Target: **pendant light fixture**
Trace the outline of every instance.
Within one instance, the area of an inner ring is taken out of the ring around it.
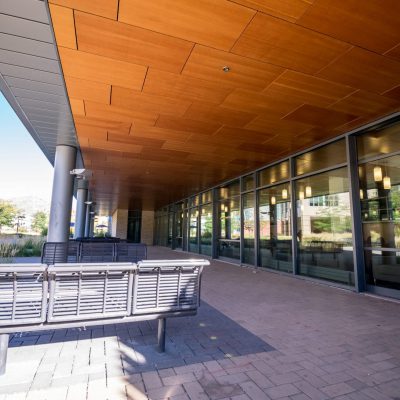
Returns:
[[[391,189],[391,180],[389,176],[385,176],[383,179],[383,185],[384,189],[389,190]]]
[[[287,189],[283,189],[282,192],[282,199],[287,199],[288,197],[288,193]]]
[[[304,193],[305,192],[301,191],[299,193],[299,198],[300,200],[304,200]]]
[[[311,185],[310,187],[309,185],[305,187],[305,193],[306,197],[311,197],[312,195],[312,190]]]
[[[273,196],[271,198],[271,204],[274,205],[276,204],[276,198],[277,197]]]
[[[383,181],[382,180],[382,168],[379,166],[375,166],[373,170],[374,181],[377,182]]]

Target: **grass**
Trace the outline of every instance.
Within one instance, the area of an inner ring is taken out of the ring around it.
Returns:
[[[45,241],[45,238],[40,236],[27,236],[21,238],[11,237],[10,236],[6,237],[0,237],[0,263],[7,263],[12,262],[13,257],[36,257],[41,255],[42,246]]]

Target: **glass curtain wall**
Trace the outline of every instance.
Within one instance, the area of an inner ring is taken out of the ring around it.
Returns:
[[[238,180],[219,189],[218,226],[218,230],[219,234],[218,239],[218,256],[223,257],[240,260],[240,248],[241,226],[240,199],[240,185]]]
[[[259,199],[259,238],[260,266],[274,269],[286,272],[293,272],[292,259],[292,249],[291,216],[290,189],[289,183],[283,184],[260,190],[258,193]]]
[[[364,252],[366,283],[373,287],[393,289],[400,290],[400,155],[387,156],[388,151],[400,150],[400,129],[397,124],[377,131],[373,131],[357,138],[357,145],[360,164],[359,171],[361,214],[363,232]],[[363,162],[366,158],[372,161]]]
[[[254,192],[250,192],[242,195],[243,219],[243,253],[242,258],[244,263],[249,264],[255,264],[255,228],[256,230],[255,221],[255,201]]]
[[[182,202],[177,204],[176,205],[175,218],[175,222],[174,243],[174,248],[183,250],[183,231],[184,209],[184,203]]]
[[[190,198],[189,203],[189,246],[188,251],[197,253],[199,250],[199,200],[198,196],[193,196],[195,197]]]

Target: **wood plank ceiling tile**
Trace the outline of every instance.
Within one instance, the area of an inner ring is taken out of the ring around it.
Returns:
[[[196,78],[218,82],[225,83],[230,86],[246,88],[251,90],[260,91],[263,89],[283,72],[283,68],[226,52],[199,45],[196,45],[193,50],[182,72],[185,75],[191,76]],[[222,68],[226,66],[230,68],[229,72],[224,72]]]
[[[162,115],[161,114],[156,123],[156,126],[160,128],[169,129],[179,131],[189,132],[197,134],[206,135],[211,135],[217,131],[221,126],[221,124],[210,122],[201,121],[184,118]]]
[[[149,69],[143,89],[143,91],[146,93],[172,98],[185,99],[191,101],[203,101],[216,104],[223,102],[227,95],[232,92],[233,88],[221,83],[208,81],[181,75],[169,73],[151,68]]]
[[[99,118],[76,116],[74,115],[75,124],[79,124],[79,126],[85,126],[91,128],[97,129],[98,128],[108,130],[116,130],[125,134],[129,134],[131,127],[131,122],[117,121],[107,119],[103,118]]]
[[[82,99],[75,99],[71,97],[69,97],[69,99],[71,107],[72,112],[74,115],[78,115],[85,116],[85,108],[84,103]]]
[[[305,104],[283,118],[285,120],[290,120],[312,125],[317,126],[328,128],[333,128],[341,125],[347,122],[349,122],[357,118],[355,115],[345,113],[327,109]]]
[[[230,109],[219,106],[214,104],[202,102],[193,102],[189,108],[184,115],[185,118],[196,120],[208,121],[215,122],[221,124],[242,127],[251,121],[256,118],[257,114],[248,113]]]
[[[396,110],[400,106],[398,101],[389,98],[365,91],[360,90],[356,92],[332,105],[328,108],[349,114],[360,116],[377,115],[377,116]]]
[[[137,90],[141,90],[147,70],[145,66],[138,65],[112,59],[75,50],[60,47],[59,51],[64,74],[74,77],[98,82],[108,84],[131,88]]]
[[[159,115],[153,113],[137,111],[119,107],[108,105],[87,101],[85,101],[85,105],[86,115],[90,117],[101,119],[102,118],[112,121],[121,122],[129,122],[134,123],[138,120],[141,124],[150,125],[154,125]]]
[[[398,16],[400,13],[400,2],[397,0],[370,0],[360,3],[360,0],[348,0],[344,2],[339,2],[336,0],[319,0],[314,2],[297,22],[297,24],[328,35],[352,44],[381,54],[387,51],[400,42],[400,37]]]
[[[400,62],[395,61],[387,57],[376,54],[369,51],[354,47],[347,53],[319,72],[317,76],[357,88],[378,93],[378,94],[388,90],[400,84]]]
[[[132,0],[120,0],[118,20],[136,26],[212,47],[223,50],[229,50],[254,15],[256,11],[225,0],[216,1],[214,0],[174,0],[173,5],[167,0],[152,1]]]
[[[306,103],[319,106],[327,106],[357,90],[351,87],[294,71],[286,70],[283,74],[276,79],[268,88],[263,91],[265,93],[274,90],[282,95],[285,95],[291,98],[295,98]]]
[[[292,134],[296,135],[305,132],[311,128],[311,125],[309,125],[293,121],[289,121],[275,118],[272,116],[267,116],[261,115],[246,125],[246,128],[252,130],[264,132],[268,132],[276,135],[281,134],[285,135]]]
[[[101,16],[117,20],[118,0],[62,0],[49,0],[49,3],[56,4],[78,10]]]
[[[303,104],[303,101],[298,99],[294,99],[281,94],[277,90],[273,89],[265,93],[260,93],[241,89],[237,89],[228,96],[222,104],[223,107],[230,108],[251,113],[257,113],[269,116],[273,115],[277,118],[281,118],[296,108]]]
[[[384,54],[387,56],[396,59],[398,61],[400,61],[400,43],[393,47],[393,48]]]
[[[116,86],[113,86],[112,93],[111,104],[117,106],[138,111],[147,112],[158,114],[163,114],[181,116],[185,113],[191,104],[191,102],[185,100],[169,98],[162,96],[152,95],[142,92]]]
[[[111,86],[106,84],[101,83],[77,78],[65,75],[64,76],[69,97],[88,100],[100,103],[106,104],[110,104]]]
[[[300,26],[264,14],[258,13],[247,27],[232,49],[233,53],[277,65],[305,73],[314,74],[349,49],[350,45]]]
[[[149,126],[139,125],[135,124],[132,129],[130,134],[138,137],[153,138],[157,139],[175,141],[175,142],[184,143],[187,141],[190,134],[189,132],[181,131],[177,131],[169,129],[165,129],[154,126]]]
[[[392,98],[397,100],[400,101],[400,85],[395,87],[394,88],[387,91],[383,93],[384,96]]]
[[[248,129],[235,128],[231,127],[223,126],[214,136],[218,138],[224,138],[228,144],[230,140],[235,140],[236,142],[243,143],[247,143],[260,144],[276,136],[276,134],[268,132],[253,131]],[[212,137],[210,141],[214,138]]]
[[[187,41],[119,22],[80,12],[75,12],[75,20],[79,50],[135,64],[150,66],[163,70],[171,72],[180,73],[193,47],[193,43]]]
[[[117,142],[105,141],[98,139],[89,139],[89,147],[99,149],[103,149],[107,151],[129,152],[130,153],[139,153],[141,152],[143,147],[141,145],[122,143]]]
[[[292,22],[294,22],[303,15],[310,5],[314,0],[235,0],[235,2],[254,9],[273,16]]]
[[[76,43],[75,26],[74,21],[73,10],[69,8],[59,6],[54,4],[49,5],[51,15],[52,23],[54,28],[57,45],[73,49],[77,49]]]

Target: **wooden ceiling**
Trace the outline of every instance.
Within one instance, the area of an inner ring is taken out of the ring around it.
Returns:
[[[346,0],[233,0],[50,0],[50,9],[63,69],[85,165],[95,172],[90,187],[103,213],[122,207],[152,209],[268,163],[400,109],[400,2],[396,0]]]

